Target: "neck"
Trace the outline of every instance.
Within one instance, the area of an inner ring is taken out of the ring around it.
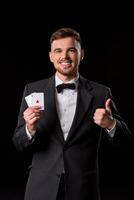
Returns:
[[[78,75],[78,73],[74,75],[70,76],[66,76],[58,73],[57,71],[56,74],[60,80],[62,80],[64,83],[69,81],[77,77]]]

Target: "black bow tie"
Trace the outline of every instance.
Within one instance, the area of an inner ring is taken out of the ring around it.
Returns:
[[[71,89],[75,89],[75,84],[73,83],[65,83],[67,84],[64,83],[56,86],[58,94],[59,93],[64,89],[68,89],[66,88]]]

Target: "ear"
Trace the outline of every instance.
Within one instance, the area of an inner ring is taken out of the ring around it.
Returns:
[[[51,62],[53,62],[52,54],[53,53],[49,52],[49,57]]]
[[[81,62],[84,58],[84,49],[82,49],[81,52]]]

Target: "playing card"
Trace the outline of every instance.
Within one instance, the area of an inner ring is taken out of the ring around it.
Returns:
[[[31,94],[27,96],[26,95],[25,99],[27,103],[27,104],[29,107],[32,106],[32,101]]]
[[[41,92],[38,93],[34,92],[36,93],[32,93],[31,96],[31,102],[32,106],[39,105],[41,106],[41,109],[39,110],[44,110],[44,93],[39,93]]]
[[[41,107],[40,111],[41,110],[44,110],[44,93],[38,93],[34,92],[36,93],[31,93],[31,94],[25,97],[25,99],[27,103],[27,104],[30,108],[30,106],[40,105]]]

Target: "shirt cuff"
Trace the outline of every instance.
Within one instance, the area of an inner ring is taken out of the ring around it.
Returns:
[[[116,121],[115,119],[115,123],[113,128],[109,130],[110,129],[105,129],[107,130],[107,134],[112,138],[114,137],[116,129]]]
[[[28,132],[27,124],[26,126],[26,133],[29,140],[31,140],[33,138],[29,131]]]

